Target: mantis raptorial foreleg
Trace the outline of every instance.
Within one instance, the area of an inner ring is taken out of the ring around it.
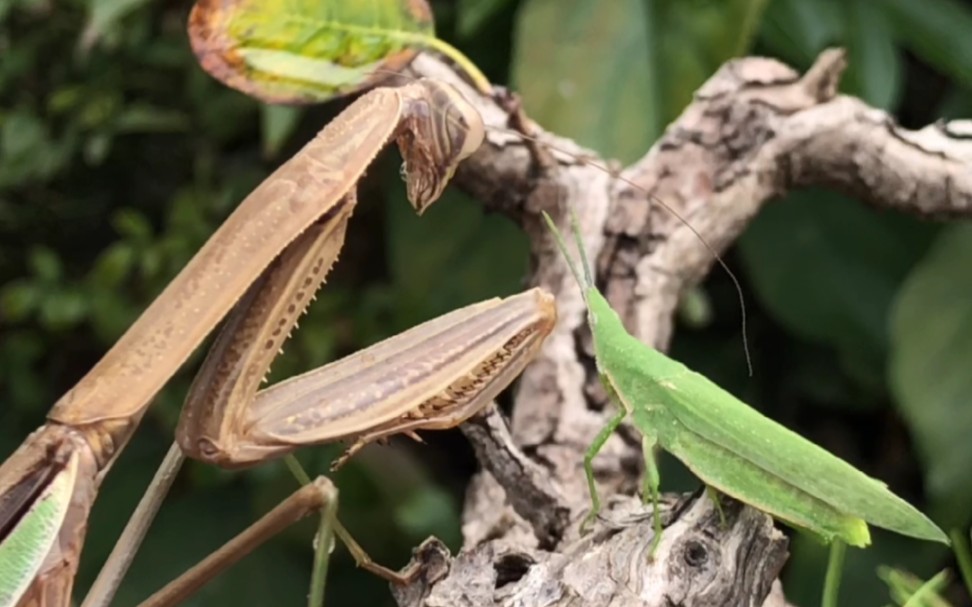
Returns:
[[[390,434],[455,426],[484,406],[520,372],[552,328],[555,312],[550,297],[537,289],[505,300],[481,302],[424,324],[352,356],[257,393],[258,386],[327,271],[320,260],[335,257],[343,242],[346,221],[319,221],[299,237],[267,269],[235,306],[193,384],[176,435],[186,454],[226,468],[253,465],[305,445],[351,438],[354,442],[336,466],[366,443]],[[111,558],[86,605],[106,605],[141,538],[140,532],[116,547],[119,556]],[[370,563],[360,550],[353,552],[359,565],[386,578],[401,581],[401,577]],[[347,193],[345,204],[354,205],[353,192]],[[137,515],[135,525],[146,526]]]
[[[353,444],[339,462],[368,442],[397,433],[454,427],[484,407],[522,371],[552,329],[556,315],[551,296],[538,288],[514,296],[477,303],[428,322],[350,356],[257,393],[241,394],[235,385],[215,385],[197,380],[194,384],[181,421],[179,438],[182,445],[234,445],[236,451],[208,449],[201,453],[210,461],[226,467],[255,464],[305,445],[353,439]],[[243,319],[250,308],[246,305],[237,309],[214,346],[199,377],[207,377],[206,371],[229,364],[221,357],[225,345],[234,342],[241,325],[254,326]],[[370,563],[361,550],[352,551],[359,565],[389,580],[401,582],[407,578]],[[108,603],[120,573],[105,572],[107,587],[98,589],[99,598],[85,604],[99,605]],[[260,330],[245,332],[254,337],[244,349],[230,349],[240,354],[236,360],[250,360],[251,349],[266,350]],[[207,410],[200,407],[210,407],[224,412],[207,426],[193,426]],[[237,401],[214,403],[203,396],[210,393],[238,395]],[[123,570],[138,544],[119,546]],[[244,424],[245,432],[234,433],[234,427],[225,421],[231,413]],[[225,375],[231,378],[251,377],[254,373],[235,371]],[[207,434],[212,427],[223,433],[216,439]],[[234,453],[246,455],[238,460],[229,459]]]
[[[314,288],[303,267],[316,265],[310,253],[298,260],[282,256],[242,299],[211,350],[188,396],[177,431],[177,440],[189,456],[228,468],[257,464],[306,445],[352,439],[351,453],[369,442],[391,434],[454,427],[485,406],[518,375],[551,330],[556,313],[551,297],[538,288],[503,300],[495,299],[475,304],[430,321],[341,360],[259,391],[256,390]]]
[[[44,521],[42,534],[31,542],[42,549],[10,556],[21,572],[11,581],[0,578],[0,605],[28,604],[67,605],[84,535],[87,515],[104,475],[132,435],[153,397],[278,255],[294,243],[296,253],[285,253],[280,259],[298,258],[309,262],[309,273],[322,278],[336,259],[344,227],[354,208],[354,186],[381,148],[395,138],[405,157],[408,197],[419,213],[437,198],[459,163],[480,145],[484,133],[480,116],[450,87],[430,81],[421,81],[396,89],[377,89],[361,97],[295,156],[259,186],[224,223],[180,273],[95,367],[52,407],[46,425],[32,435],[0,468],[0,545],[5,549],[26,530],[23,524]],[[247,426],[254,418],[239,418],[240,409],[230,408],[187,425],[204,431],[190,439],[202,457],[226,458],[227,463],[260,460],[268,450],[282,453],[307,439],[322,441],[322,433],[306,423],[290,423],[279,407],[256,408],[271,421]],[[362,435],[374,436],[441,424],[396,417],[391,406],[384,428],[365,423],[324,432],[330,439]],[[250,428],[257,431],[235,453],[224,439]],[[49,504],[64,516],[43,518]],[[277,395],[301,383],[284,382]],[[307,302],[299,296],[282,311],[291,315],[289,305]],[[501,373],[496,381],[510,381],[514,373]],[[426,408],[434,411],[440,402],[432,397]],[[371,363],[360,358],[346,369]],[[251,385],[261,378],[245,378],[241,385]],[[344,401],[351,409],[364,401]],[[291,274],[303,281],[302,269]]]

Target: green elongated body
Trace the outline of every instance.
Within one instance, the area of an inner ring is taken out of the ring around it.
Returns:
[[[638,341],[625,330],[618,316],[596,288],[589,287],[585,296],[589,307],[598,368],[640,431],[655,438],[660,446],[685,463],[688,468],[708,485],[791,524],[814,531],[828,541],[839,538],[854,546],[866,546],[870,540],[866,523],[921,539],[947,542],[946,534],[923,514],[889,490],[885,484],[870,477],[810,441],[759,413],[702,375]]]
[[[822,448],[759,413],[710,380],[631,336],[614,310],[594,286],[583,258],[585,278],[581,278],[566,252],[566,247],[551,220],[546,217],[581,287],[588,310],[588,322],[593,335],[597,368],[607,389],[624,409],[595,440],[586,460],[590,487],[594,488],[590,461],[622,418],[628,415],[644,437],[646,465],[646,493],[657,501],[658,477],[649,449],[656,444],[677,457],[706,484],[794,526],[810,530],[828,542],[840,540],[857,547],[871,543],[867,523],[916,538],[948,543],[947,535],[922,513],[890,491],[884,483],[872,478]],[[575,224],[575,233],[580,251],[583,247]],[[595,511],[600,503],[593,493]]]

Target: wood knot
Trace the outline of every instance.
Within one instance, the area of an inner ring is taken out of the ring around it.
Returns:
[[[684,547],[682,555],[683,561],[689,566],[695,568],[703,567],[709,561],[709,549],[702,543],[695,540],[690,540]]]

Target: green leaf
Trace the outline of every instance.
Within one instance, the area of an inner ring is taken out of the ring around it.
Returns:
[[[722,0],[718,2],[686,2],[682,0],[653,0],[647,4],[650,23],[648,31],[649,39],[658,41],[659,49],[653,55],[656,86],[663,90],[661,101],[663,124],[674,120],[691,100],[697,89],[729,59],[746,54],[751,49],[755,33],[767,4],[767,0]],[[726,23],[732,23],[733,27],[726,27]]]
[[[112,225],[120,234],[139,243],[146,243],[150,242],[153,236],[153,230],[151,225],[145,216],[133,209],[127,209],[123,208],[116,212],[112,217]]]
[[[41,151],[48,144],[45,124],[34,114],[28,111],[15,111],[5,117],[2,123],[2,139],[0,139],[0,147],[6,162]]]
[[[617,0],[607,3],[590,0],[530,0],[521,7],[515,34],[513,77],[516,87],[522,95],[527,112],[548,128],[592,148],[605,155],[630,161],[640,156],[660,132],[663,118],[659,106],[661,92],[656,85],[657,46],[651,38],[645,6],[640,0]]]
[[[629,162],[642,155],[661,132],[663,126],[678,115],[698,88],[724,61],[748,50],[765,4],[764,0],[728,0],[721,2],[685,2],[681,0],[618,0],[610,3],[593,0],[528,0],[521,8],[516,28],[513,77],[528,112],[547,128],[571,137],[605,155]]]
[[[117,339],[134,321],[142,309],[118,293],[110,291],[92,290],[85,291],[88,295],[88,313],[87,317],[92,329],[102,343],[110,343]]]
[[[26,280],[18,280],[7,283],[0,291],[0,318],[8,322],[19,322],[25,319],[36,307],[40,299],[41,293],[34,282]]]
[[[87,302],[81,293],[71,290],[67,290],[50,294],[41,302],[40,310],[41,322],[48,328],[54,331],[59,331],[72,327],[82,319],[88,310]]]
[[[88,165],[95,166],[100,165],[105,159],[110,151],[112,140],[111,136],[106,133],[97,133],[86,139],[83,149],[83,153],[85,161]]]
[[[512,0],[459,0],[458,32],[465,37],[475,35],[494,15],[503,10]]]
[[[388,231],[387,237],[388,263],[394,284],[393,310],[397,317],[396,330],[403,330],[435,314],[442,314],[466,304],[493,296],[511,294],[519,291],[529,248],[524,234],[505,218],[497,215],[486,216],[479,205],[454,190],[447,190],[440,201],[420,217],[416,216],[405,200],[403,188],[399,188],[387,201]]]
[[[316,103],[369,85],[408,64],[416,53],[414,45],[427,43],[434,35],[431,11],[423,0],[374,0],[362,3],[339,0],[275,0],[199,0],[192,9],[189,20],[189,33],[194,52],[205,70],[223,83],[269,103]]]
[[[47,247],[38,246],[30,251],[29,261],[33,274],[37,276],[42,282],[53,283],[60,280],[62,273],[62,265],[60,259],[56,253]]]
[[[451,495],[439,488],[430,486],[425,489],[411,492],[396,506],[394,514],[399,527],[408,533],[417,537],[454,535],[454,528],[451,528],[451,522],[459,518],[456,504]]]
[[[856,202],[835,194],[813,191],[797,193],[764,209],[745,232],[739,243],[743,261],[758,298],[776,320],[801,337],[836,349],[844,362],[860,375],[861,380],[881,381],[888,344],[887,321],[892,300],[900,283],[910,268],[916,253],[923,251],[928,237],[925,227],[897,216],[873,214]]]
[[[64,149],[50,138],[47,125],[31,111],[18,109],[6,114],[0,114],[0,187],[25,183],[34,180],[43,180],[54,174],[66,160]]]
[[[972,38],[968,35],[972,28],[972,11],[966,5],[955,0],[926,0],[920,3],[909,0],[885,0],[898,35],[917,55],[937,68],[968,86],[972,85]]]
[[[874,573],[878,567],[888,562],[928,575],[934,572],[931,568],[948,556],[948,549],[942,544],[921,542],[872,527],[874,543],[865,550],[848,550],[844,564],[839,605],[886,605],[887,588]],[[822,545],[817,538],[806,532],[796,532],[792,538],[790,547],[791,557],[782,578],[787,600],[791,605],[820,605],[821,581],[826,564],[829,547]]]
[[[877,572],[879,578],[888,586],[889,594],[896,605],[902,606],[908,604],[909,607],[952,607],[949,603],[941,597],[940,593],[945,590],[948,583],[947,570],[941,572],[927,582],[923,582],[920,578],[903,569],[881,566]],[[921,590],[922,595],[919,600],[909,603],[909,599]]]
[[[123,279],[127,276],[134,261],[135,252],[131,246],[124,242],[113,244],[100,255],[89,275],[88,279],[92,286],[102,289],[112,289],[118,287]]]
[[[892,345],[889,370],[892,388],[902,412],[908,421],[926,471],[926,486],[937,517],[948,525],[964,525],[969,519],[968,505],[972,500],[972,484],[968,480],[972,464],[972,443],[968,439],[972,434],[972,375],[969,371],[972,351],[972,274],[969,270],[969,261],[972,257],[972,225],[951,227],[939,237],[931,250],[909,275],[895,302],[891,327]]]
[[[190,124],[188,118],[184,112],[160,107],[145,103],[129,104],[117,118],[113,125],[116,131],[120,133],[168,133],[188,130]]]
[[[844,80],[850,92],[859,96],[872,105],[891,110],[901,90],[901,63],[895,43],[893,28],[883,6],[870,0],[851,0],[843,4],[847,21],[848,70]]]
[[[120,27],[120,21],[127,15],[140,9],[149,0],[89,0],[88,7],[89,11],[88,20],[81,39],[82,48],[89,49],[95,45],[106,33]]]
[[[775,53],[779,53],[782,59],[799,67],[808,65],[822,49],[842,38],[843,17],[840,3],[829,0],[773,0],[767,8],[761,31],[761,37]]]

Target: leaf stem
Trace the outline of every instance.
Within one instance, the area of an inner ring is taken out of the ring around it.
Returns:
[[[972,595],[972,553],[970,553],[970,547],[968,537],[962,533],[961,529],[956,528],[951,531],[951,539],[957,562],[959,571],[968,592]]]
[[[439,52],[455,62],[458,66],[467,76],[471,82],[480,93],[487,96],[492,95],[492,86],[490,82],[478,67],[472,61],[456,48],[434,36],[422,35],[412,35],[404,33],[394,35],[401,41],[415,44]]]

